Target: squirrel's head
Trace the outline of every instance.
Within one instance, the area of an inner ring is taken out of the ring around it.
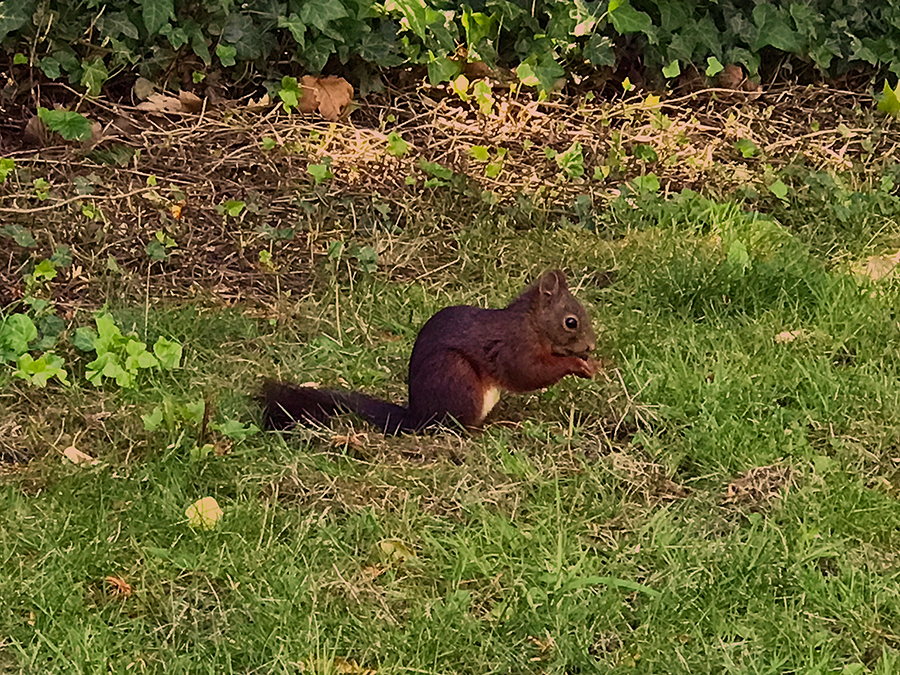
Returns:
[[[586,359],[595,347],[596,341],[595,334],[584,306],[573,296],[568,287],[565,275],[561,270],[554,270],[546,272],[536,283],[538,327],[551,346],[552,353],[559,356],[573,356]]]

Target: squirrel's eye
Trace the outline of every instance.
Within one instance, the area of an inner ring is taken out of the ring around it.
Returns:
[[[574,330],[578,328],[578,319],[573,316],[569,316],[565,318],[564,323],[566,328],[570,330]]]

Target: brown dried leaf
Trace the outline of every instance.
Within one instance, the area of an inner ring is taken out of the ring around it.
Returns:
[[[790,466],[769,465],[753,468],[727,485],[721,503],[728,505],[746,505],[753,511],[757,511],[770,505],[779,499],[783,488],[790,487],[793,481],[793,474]]]
[[[27,145],[39,147],[44,147],[51,145],[50,140],[50,134],[46,127],[38,116],[33,116],[27,123],[23,133],[23,142]]]
[[[734,64],[728,64],[718,76],[718,83],[719,87],[729,89],[739,90],[744,78],[744,74],[740,65]]]
[[[312,88],[317,102],[317,109],[327,121],[337,121],[343,112],[353,99],[353,86],[343,78],[334,76],[323,78],[314,78],[306,75],[302,80],[304,96],[299,107],[305,112],[309,112],[308,108],[311,102],[304,104],[308,91]]]
[[[306,75],[301,79],[300,83],[302,95],[298,104],[298,109],[304,113],[310,113],[315,111],[319,105],[319,99],[317,94],[318,84],[318,79],[310,75]]]
[[[140,110],[148,112],[184,112],[184,107],[179,99],[162,93],[154,93],[149,96],[147,100],[136,106]]]
[[[257,100],[249,99],[246,107],[251,109],[256,108],[267,108],[271,107],[272,103],[271,99],[267,93]]]
[[[369,669],[359,666],[355,660],[348,660],[341,657],[325,658],[316,658],[311,656],[299,663],[301,672],[308,673],[331,673],[335,675],[376,675],[376,669]]]
[[[104,579],[110,586],[110,593],[116,596],[129,597],[132,593],[132,587],[124,580],[118,577],[112,576],[108,576]]]
[[[74,446],[70,446],[61,451],[64,457],[74,464],[79,465],[91,465],[91,466],[99,464],[99,461],[91,456],[79,450]]]
[[[900,249],[895,255],[889,255],[871,256],[866,260],[865,264],[856,264],[852,267],[852,271],[856,276],[865,277],[875,281],[891,277],[895,274],[896,269],[900,263]]]
[[[141,100],[146,100],[155,92],[155,86],[151,81],[142,77],[138,77],[133,86],[133,93],[135,97]]]
[[[774,339],[777,344],[787,344],[795,341],[795,340],[809,337],[811,334],[807,329],[799,329],[792,331],[784,331],[776,335]]]
[[[336,435],[332,437],[331,442],[332,446],[339,447],[351,447],[360,448],[365,446],[368,440],[366,433],[350,433],[352,434],[340,435]]]
[[[178,99],[184,109],[189,112],[199,113],[203,107],[203,103],[201,99],[191,92],[182,90],[179,94]]]

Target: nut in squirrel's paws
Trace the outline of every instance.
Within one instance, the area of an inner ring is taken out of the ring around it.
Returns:
[[[592,378],[603,369],[605,364],[603,362],[588,356],[587,358],[581,359],[581,369],[575,373],[576,376],[586,378]]]

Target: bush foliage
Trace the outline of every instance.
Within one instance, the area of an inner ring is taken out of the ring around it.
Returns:
[[[836,75],[855,65],[868,65],[900,75],[900,0],[867,3],[860,0],[801,0],[777,3],[754,0],[493,0],[286,0],[79,0],[0,0],[0,36],[16,67],[38,67],[50,80],[64,77],[95,95],[113,74],[135,70],[150,78],[182,59],[193,60],[199,73],[213,66],[228,68],[238,77],[245,74],[247,64],[272,81],[297,69],[314,74],[343,65],[354,73],[364,90],[376,85],[378,70],[409,65],[426,66],[431,83],[450,81],[460,74],[464,59],[515,69],[521,82],[546,90],[568,69],[614,67],[625,58],[671,78],[690,68],[712,76],[728,63],[741,64],[754,76],[766,59],[789,54],[823,74]]]

